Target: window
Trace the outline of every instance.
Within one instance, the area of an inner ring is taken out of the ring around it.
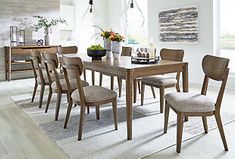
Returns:
[[[233,15],[235,15],[235,1],[233,0],[220,0],[220,23],[220,35],[219,40],[220,50],[220,54],[222,57],[226,57],[230,59],[230,71],[234,73],[235,73],[235,22],[233,19]]]
[[[130,5],[131,1],[129,0],[125,0],[127,1],[123,4],[126,4],[125,9],[124,8],[125,14],[126,26],[124,26],[125,33],[127,38],[125,42],[129,45],[147,45],[148,43],[148,34],[147,30],[148,22],[148,9],[147,11],[148,5],[148,1],[146,0],[134,0],[134,8],[130,8]]]

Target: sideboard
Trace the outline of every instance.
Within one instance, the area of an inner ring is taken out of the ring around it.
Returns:
[[[32,71],[32,67],[30,58],[30,54],[32,50],[37,50],[42,53],[47,52],[52,53],[56,53],[57,51],[58,46],[57,45],[51,46],[39,46],[31,45],[29,46],[6,46],[4,47],[5,51],[5,79],[9,81],[11,80],[12,73],[15,72],[19,72]]]

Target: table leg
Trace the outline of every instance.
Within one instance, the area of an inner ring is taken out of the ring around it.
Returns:
[[[133,103],[132,101],[133,97],[132,99],[133,85],[133,70],[127,70],[126,75],[126,112],[127,128],[127,139],[130,140],[132,139],[132,116],[133,114],[132,109]]]
[[[95,71],[92,70],[92,85],[95,85]]]

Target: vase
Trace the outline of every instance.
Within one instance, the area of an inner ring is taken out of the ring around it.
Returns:
[[[50,38],[51,28],[49,27],[45,27],[44,30],[44,35],[45,33],[44,38],[44,42],[45,46],[51,45],[50,44]]]
[[[103,38],[104,46],[104,47],[106,50],[106,57],[109,58],[111,57],[111,41],[107,38]]]
[[[119,59],[119,58],[121,54],[122,49],[121,42],[115,41],[111,41],[111,50],[113,54],[114,59]]]

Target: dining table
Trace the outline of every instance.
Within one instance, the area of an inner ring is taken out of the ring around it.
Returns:
[[[186,62],[180,62],[172,61],[160,60],[156,63],[146,64],[133,64],[131,60],[131,57],[127,56],[122,56],[118,59],[109,58],[103,57],[102,60],[93,60],[84,53],[79,53],[77,54],[68,54],[65,56],[72,57],[79,57],[82,59],[84,66],[85,69],[111,75],[120,77],[127,80],[126,81],[126,112],[127,134],[127,140],[132,140],[132,136],[133,108],[133,84],[135,79],[143,77],[170,73],[181,72],[182,74],[182,80],[183,92],[188,92],[188,63]]]

